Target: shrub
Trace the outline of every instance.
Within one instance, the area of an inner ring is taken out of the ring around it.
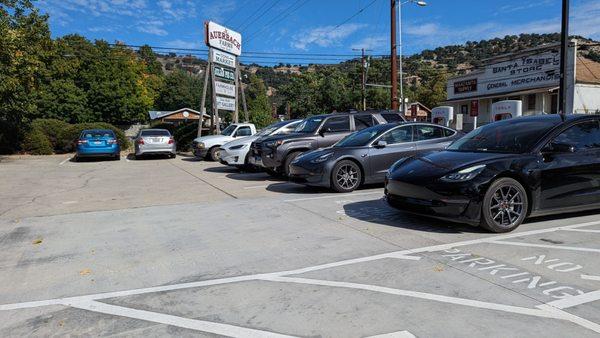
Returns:
[[[187,151],[191,150],[192,142],[197,136],[198,123],[192,123],[184,125],[178,127],[173,134],[177,146],[177,150],[182,151]]]
[[[52,149],[57,153],[64,152],[68,141],[63,139],[62,137],[67,129],[71,127],[71,125],[61,120],[53,119],[35,119],[31,125],[32,129],[35,129],[43,132],[46,136],[51,145]]]
[[[22,145],[22,149],[34,155],[49,155],[53,153],[53,148],[50,141],[44,131],[39,128],[31,128],[26,134],[23,141]]]

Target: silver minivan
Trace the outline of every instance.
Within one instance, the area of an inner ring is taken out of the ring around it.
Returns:
[[[134,140],[135,148],[135,158],[137,159],[145,155],[156,154],[162,154],[167,155],[172,158],[176,158],[176,145],[173,137],[167,129],[142,129],[138,134]]]

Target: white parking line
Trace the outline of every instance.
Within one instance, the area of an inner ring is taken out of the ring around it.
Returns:
[[[564,229],[563,231],[579,232],[588,233],[600,233],[600,230],[588,229]]]
[[[552,245],[536,244],[519,242],[505,241],[491,241],[488,243],[496,244],[517,246],[530,247],[547,248],[552,249],[567,250],[576,251],[591,252],[595,252],[600,253],[600,249],[590,248],[585,248],[568,246]]]
[[[65,304],[72,307],[107,314],[137,319],[195,330],[210,333],[232,337],[271,337],[275,338],[284,337],[292,337],[286,335],[231,325],[186,318],[154,312],[112,305],[94,301],[84,301]]]
[[[580,277],[580,278],[585,280],[600,281],[600,276],[590,275],[586,275],[582,274]]]
[[[416,336],[411,333],[410,332],[405,330],[406,331],[400,331],[384,334],[377,335],[366,337],[367,338],[416,338]]]
[[[564,298],[546,303],[549,305],[555,307],[559,309],[564,309],[576,306],[595,301],[600,300],[600,290],[594,291],[575,296]]]
[[[63,161],[59,163],[59,167],[60,166],[64,164],[68,161],[72,159],[72,157],[70,157],[63,160]]]
[[[302,201],[315,200],[333,198],[350,197],[355,196],[359,196],[376,194],[383,195],[383,191],[375,191],[371,192],[358,193],[346,194],[339,194],[323,196],[314,197],[302,198],[286,200],[283,201],[285,202],[295,202]]]

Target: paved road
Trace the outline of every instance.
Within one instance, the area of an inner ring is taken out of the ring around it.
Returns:
[[[514,233],[496,236],[473,228],[407,215],[390,209],[381,201],[382,189],[376,186],[349,194],[337,194],[275,180],[262,173],[241,173],[214,163],[193,161],[189,158],[109,161],[73,163],[66,156],[2,158],[0,167],[0,336],[94,335],[127,336],[284,336],[366,337],[389,334],[395,337],[508,336],[589,337],[600,335],[600,219],[593,213],[532,220]]]

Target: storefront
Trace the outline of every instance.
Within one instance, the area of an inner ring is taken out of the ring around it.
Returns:
[[[492,122],[494,118],[492,108],[495,103],[502,101],[520,101],[521,115],[531,115],[558,112],[558,95],[560,76],[560,47],[557,43],[517,53],[505,55],[486,60],[483,68],[449,79],[447,86],[448,100],[443,104],[454,109],[454,127],[468,131],[478,126]],[[567,112],[584,113],[595,113],[600,111],[600,64],[578,55],[577,42],[573,39],[567,62]]]

